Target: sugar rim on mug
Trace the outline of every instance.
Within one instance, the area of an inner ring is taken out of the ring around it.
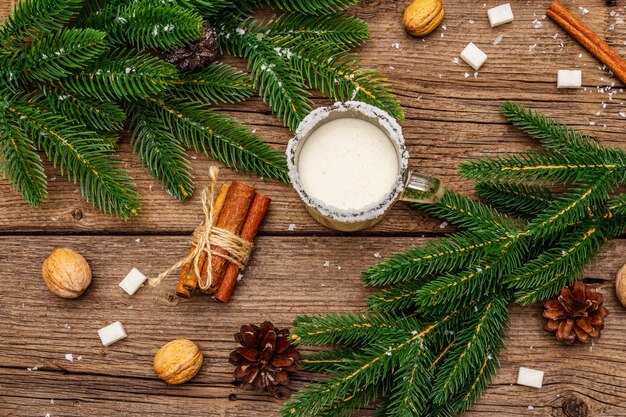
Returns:
[[[401,127],[395,119],[383,110],[363,102],[353,101],[339,102],[327,107],[317,108],[304,118],[297,128],[295,135],[289,142],[287,149],[287,161],[291,183],[305,204],[318,211],[323,216],[337,221],[353,223],[371,220],[383,216],[404,190],[405,182],[404,174],[407,170],[409,157]],[[305,139],[333,113],[349,112],[351,111],[358,112],[369,121],[378,125],[387,135],[390,140],[396,145],[400,155],[398,174],[393,188],[385,199],[358,210],[348,210],[336,208],[308,195],[301,183],[296,162],[297,153],[300,141]]]

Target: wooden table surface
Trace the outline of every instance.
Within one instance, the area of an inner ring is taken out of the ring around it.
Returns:
[[[223,305],[199,296],[178,305],[170,300],[174,279],[158,291],[145,287],[132,297],[118,289],[118,283],[133,266],[154,277],[186,252],[189,235],[202,218],[199,195],[183,205],[169,197],[130,151],[126,137],[119,155],[136,180],[143,207],[139,218],[126,224],[99,213],[82,200],[77,187],[50,168],[50,201],[40,208],[31,208],[0,179],[0,409],[0,416],[264,416],[275,415],[283,399],[312,380],[312,375],[296,374],[290,387],[270,396],[241,390],[234,384],[227,354],[235,347],[232,336],[243,323],[271,320],[278,326],[289,326],[296,315],[356,311],[364,307],[368,291],[360,286],[359,272],[406,246],[425,242],[452,230],[440,221],[398,204],[381,224],[360,234],[339,234],[321,227],[308,216],[294,191],[288,186],[239,176],[224,168],[222,180],[245,179],[273,198],[272,210],[264,225],[250,265],[231,303]],[[550,1],[512,0],[515,22],[491,29],[485,11],[501,1],[447,0],[444,25],[424,40],[406,36],[399,21],[408,1],[367,0],[353,10],[370,24],[372,38],[359,52],[365,65],[382,69],[406,111],[405,134],[411,156],[411,168],[441,178],[450,188],[470,194],[474,185],[457,177],[457,166],[462,161],[486,154],[499,154],[535,149],[536,144],[504,122],[497,107],[503,100],[516,100],[556,117],[608,144],[623,147],[626,123],[623,87],[589,54],[544,15]],[[609,244],[585,276],[604,293],[610,313],[602,339],[592,345],[562,346],[543,330],[542,307],[513,308],[507,347],[497,378],[467,416],[626,416],[626,310],[617,303],[613,288],[614,274],[625,261],[626,239],[617,239]],[[93,266],[94,283],[80,299],[68,301],[53,296],[43,284],[40,269],[44,258],[58,245],[78,249]],[[206,358],[198,377],[183,386],[168,387],[153,374],[152,358],[159,346],[176,337],[196,340]],[[566,4],[622,54],[626,56],[626,0],[609,9],[602,0],[566,0]],[[283,150],[290,136],[258,98],[225,109],[242,119],[277,148]],[[478,74],[455,58],[470,40],[490,56]],[[109,347],[102,347],[96,330],[118,319],[124,324],[129,337]],[[540,390],[514,385],[520,365],[545,371],[544,387]],[[556,90],[556,70],[582,68],[584,89]],[[210,160],[202,156],[192,159],[198,190],[206,184]],[[7,16],[13,4],[10,0],[0,0],[0,14]],[[64,358],[73,353],[73,363]]]

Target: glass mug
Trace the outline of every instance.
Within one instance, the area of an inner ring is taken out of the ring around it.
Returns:
[[[291,183],[305,204],[307,210],[319,223],[330,228],[341,231],[359,231],[372,226],[381,221],[394,203],[398,200],[421,203],[434,203],[440,200],[445,190],[439,179],[416,174],[407,170],[409,157],[400,125],[386,112],[374,106],[361,102],[350,101],[316,109],[307,116],[299,125],[295,135],[289,142],[286,153]],[[357,118],[373,124],[381,129],[394,147],[398,162],[398,169],[395,183],[383,199],[364,208],[355,210],[339,209],[309,195],[302,185],[299,170],[300,151],[316,129],[326,123],[341,118]]]

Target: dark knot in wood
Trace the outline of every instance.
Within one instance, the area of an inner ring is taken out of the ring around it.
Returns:
[[[78,221],[82,219],[83,218],[83,214],[82,210],[78,209],[74,209],[71,214],[74,219],[74,220]]]
[[[356,6],[353,9],[355,16],[364,19],[375,17],[379,13],[380,7],[380,0],[363,0]]]
[[[588,408],[585,402],[581,399],[577,397],[569,397],[564,400],[562,407],[563,412],[565,416],[570,417],[586,417],[589,415]]]
[[[274,397],[279,400],[283,400],[289,397],[290,393],[288,389],[284,387],[279,387],[275,389],[274,388],[273,395]]]

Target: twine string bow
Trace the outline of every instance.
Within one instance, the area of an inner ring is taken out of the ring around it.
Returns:
[[[221,257],[237,266],[240,270],[244,270],[253,247],[253,243],[246,241],[235,234],[225,229],[213,226],[214,218],[214,197],[219,172],[219,168],[212,166],[210,170],[210,183],[202,192],[202,203],[205,219],[194,231],[191,241],[192,249],[187,256],[181,259],[157,277],[149,280],[151,286],[156,287],[168,276],[177,269],[191,262],[197,277],[201,276],[199,261],[203,253],[207,254],[206,262],[207,280],[198,279],[199,290],[206,291],[213,285],[212,264],[212,255]],[[218,252],[213,247],[224,249]]]

